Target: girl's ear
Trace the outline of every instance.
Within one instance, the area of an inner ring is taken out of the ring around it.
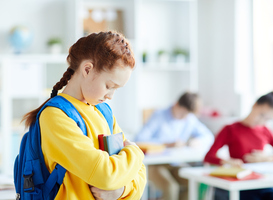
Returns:
[[[83,66],[83,74],[85,78],[93,69],[93,65],[92,62],[88,61],[89,62],[85,62]]]

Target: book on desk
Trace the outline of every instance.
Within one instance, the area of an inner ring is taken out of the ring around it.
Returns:
[[[209,175],[225,179],[230,181],[243,180],[257,179],[262,177],[262,175],[251,170],[238,167],[227,167],[221,166],[223,167],[219,167],[212,171]]]

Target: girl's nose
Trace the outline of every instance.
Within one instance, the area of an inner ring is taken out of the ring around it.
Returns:
[[[110,92],[109,93],[105,95],[105,98],[109,99],[110,100],[111,100],[114,94],[114,91]]]
[[[107,94],[106,96],[105,94],[105,99],[107,99],[111,100],[113,98],[111,96]]]

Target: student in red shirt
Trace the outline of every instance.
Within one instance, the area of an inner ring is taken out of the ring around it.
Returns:
[[[263,162],[273,162],[273,156],[264,155],[263,150],[265,145],[269,144],[273,147],[273,134],[269,129],[265,127],[265,124],[268,120],[273,119],[273,91],[267,94],[260,97],[253,106],[251,112],[246,118],[241,121],[236,122],[230,125],[225,126],[218,134],[215,139],[214,143],[209,151],[204,158],[204,162],[208,163],[213,164],[221,165],[228,164],[235,166],[240,166],[244,163]],[[263,189],[243,191],[240,192],[240,200],[273,200],[273,188]],[[216,154],[219,149],[225,145],[227,145],[229,148],[230,159],[226,160],[218,158]],[[228,191],[222,191],[219,199],[218,195],[220,189],[216,189],[215,196],[215,200],[222,199],[220,200],[224,200],[224,196],[228,199]]]

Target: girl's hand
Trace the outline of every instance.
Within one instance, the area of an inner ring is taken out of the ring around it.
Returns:
[[[137,146],[135,142],[132,142],[128,140],[125,140],[124,142],[124,146],[133,145]]]
[[[272,161],[272,157],[271,156],[267,156],[263,151],[259,150],[253,150],[253,152],[245,155],[244,157],[245,161],[249,163],[264,162]]]
[[[116,190],[104,190],[97,188],[93,186],[89,186],[91,191],[93,195],[96,200],[118,200],[116,199],[120,198],[124,191],[124,187],[120,188]]]
[[[222,160],[221,164],[224,165],[224,164],[228,164],[235,167],[241,167],[243,165],[243,161],[241,159],[237,159],[231,158],[228,160]]]

